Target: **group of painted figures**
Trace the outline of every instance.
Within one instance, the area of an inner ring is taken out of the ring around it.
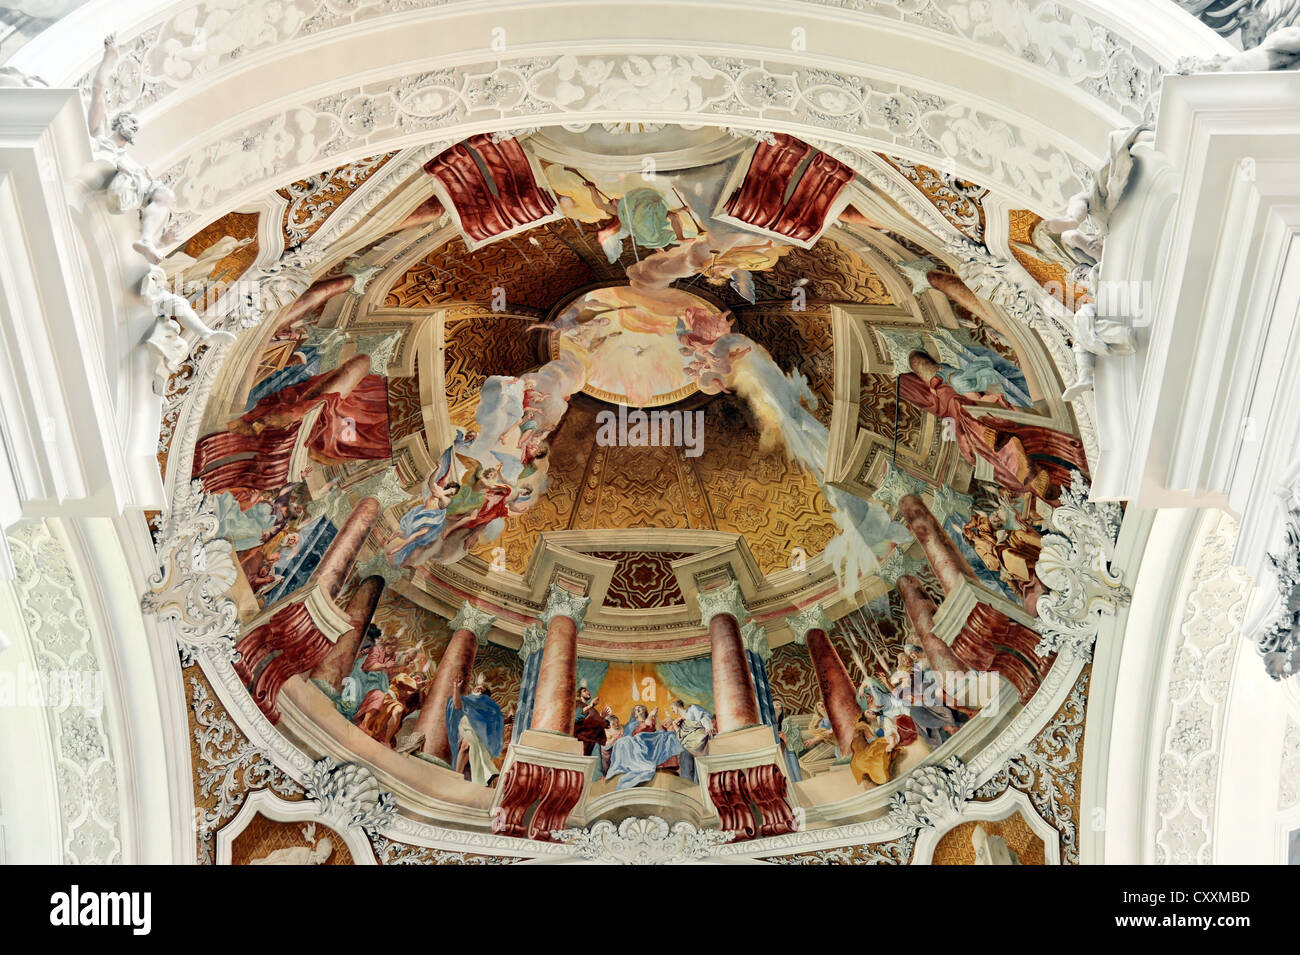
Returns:
[[[868,674],[859,685],[857,699],[862,712],[855,725],[849,753],[839,749],[824,703],[816,704],[816,722],[805,736],[788,716],[782,722],[782,741],[787,753],[795,756],[820,744],[833,747],[837,761],[848,761],[855,779],[860,783],[866,779],[880,786],[892,778],[895,762],[910,748],[921,746],[923,754],[933,751],[953,736],[977,711],[977,707],[962,705],[933,668],[922,647],[909,642],[899,654],[896,665],[887,676]]]
[[[764,347],[734,330],[730,313],[704,311],[674,283],[702,276],[752,299],[755,274],[770,270],[792,246],[771,236],[759,239],[743,227],[755,210],[738,201],[721,222],[691,212],[695,186],[685,179],[668,206],[626,190],[617,203],[576,173],[571,183],[556,172],[553,182],[571,216],[604,223],[609,254],[627,238],[652,251],[627,268],[628,286],[610,291],[610,302],[582,299],[551,328],[559,342],[551,360],[519,376],[491,376],[482,385],[472,430],[458,431],[450,448],[430,448],[434,468],[391,525],[372,515],[349,559],[373,532],[388,566],[401,572],[428,563],[453,563],[496,535],[546,493],[550,438],[562,424],[569,398],[607,359],[614,332],[641,343],[629,353],[641,358],[663,337],[674,367],[706,392],[736,389],[750,404],[756,425],[817,477],[846,540],[882,558],[905,537],[881,537],[869,503],[823,484],[827,429],[809,413],[807,381],[781,371]],[[348,268],[310,284],[277,310],[259,357],[259,373],[225,427],[198,439],[192,473],[216,500],[220,535],[232,543],[252,598],[269,613],[303,590],[344,523],[336,498],[392,461],[388,381],[352,332],[317,326],[328,300],[364,285],[364,275]],[[951,272],[932,263],[925,281],[950,299],[964,327],[917,335],[903,351],[910,370],[898,376],[898,399],[938,420],[973,473],[969,509],[945,528],[981,580],[1022,603],[1031,616],[1043,586],[1034,573],[1044,520],[1074,470],[1087,471],[1081,442],[1070,434],[1038,423],[1030,386],[1004,342],[979,330],[986,306]],[[858,691],[861,713],[851,751],[838,753],[860,780],[885,783],[898,756],[913,746],[936,748],[973,714],[943,692],[920,646],[909,645],[894,671],[865,675]],[[574,734],[619,789],[646,783],[662,770],[692,782],[716,732],[708,709],[674,699],[663,714],[639,704],[626,717],[603,707],[584,689],[575,702]],[[403,648],[373,628],[354,658],[316,684],[362,733],[401,752],[428,756],[417,726],[437,668],[422,642]],[[452,765],[478,784],[489,784],[500,770],[515,714],[504,712],[481,675],[455,691],[445,714]],[[826,719],[805,735],[778,699],[768,717],[794,779],[802,775],[798,756],[829,739]],[[442,210],[435,200],[397,226],[420,224]],[[849,207],[840,218],[861,225],[876,226]],[[773,148],[803,155],[786,136]],[[586,195],[596,196],[588,219],[580,215]],[[315,677],[313,665],[285,672]],[[752,162],[774,158],[761,146]],[[342,576],[330,597],[346,593]]]
[[[716,733],[713,715],[697,704],[688,705],[678,698],[670,702],[668,715],[661,721],[658,709],[637,703],[626,720],[622,720],[584,685],[579,690],[575,709],[574,736],[583,743],[585,755],[600,754],[602,775],[608,779],[617,779],[616,789],[627,789],[648,781],[659,771],[676,772],[684,781],[697,781],[695,758],[707,754],[710,741]]]
[[[417,725],[429,698],[437,666],[422,640],[405,647],[398,636],[386,636],[373,624],[350,670],[336,688],[328,681],[314,678],[311,682],[331,699],[337,711],[367,736],[402,753],[420,757],[424,749],[424,734]],[[514,724],[515,707],[505,712],[493,696],[487,674],[480,672],[456,686],[445,704],[445,722],[452,768],[479,785],[490,785],[495,779],[503,762],[505,741]]]

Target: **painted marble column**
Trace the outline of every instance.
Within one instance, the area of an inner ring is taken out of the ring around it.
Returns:
[[[538,619],[546,628],[546,637],[539,669],[531,729],[573,736],[577,677],[577,637],[582,627],[590,599],[552,583],[546,607]]]
[[[773,654],[767,639],[766,627],[751,621],[741,626],[741,637],[754,686],[759,711],[760,721],[770,725],[774,716],[774,708],[767,664]]]
[[[716,726],[720,734],[760,723],[759,707],[744,647],[739,621],[748,618],[748,610],[744,603],[738,582],[733,580],[728,586],[698,593],[702,617],[701,622],[709,631],[711,646],[712,676]]]
[[[310,674],[311,679],[329,685],[336,693],[341,689],[342,681],[352,670],[358,650],[366,635],[385,584],[384,578],[376,575],[365,578],[351,597],[345,612],[353,627],[340,638],[321,662]]]
[[[512,734],[512,742],[517,742],[524,731],[531,728],[536,697],[537,683],[545,640],[546,630],[540,624],[529,624],[523,631],[523,641],[518,651],[519,655],[524,662],[524,667]]]
[[[952,593],[960,587],[964,579],[973,579],[975,575],[971,567],[919,496],[909,493],[900,498],[898,505],[900,515],[915,538],[919,542],[945,593]]]
[[[968,669],[952,649],[933,632],[934,605],[925,592],[920,579],[909,574],[898,577],[896,585],[919,642],[933,668],[938,672],[960,672]]]
[[[794,633],[796,642],[807,647],[839,751],[844,754],[850,754],[856,724],[861,714],[855,687],[846,667],[829,638],[831,623],[822,605],[814,604],[787,618],[787,623]]]
[[[452,697],[458,684],[467,692],[477,649],[487,643],[487,635],[497,617],[466,602],[450,622],[452,635],[439,663],[432,682],[426,693],[416,725],[417,732],[424,732],[425,738],[420,752],[450,765],[454,755],[450,750],[446,720],[447,703]]]
[[[379,501],[371,496],[358,502],[329,546],[315,570],[310,581],[315,583],[332,598],[341,590],[354,565],[361,548],[381,513]]]

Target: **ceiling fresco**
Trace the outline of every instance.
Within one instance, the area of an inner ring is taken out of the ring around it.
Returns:
[[[1055,510],[1088,470],[1082,443],[1041,344],[968,286],[926,227],[835,159],[792,137],[664,128],[470,137],[370,203],[327,270],[304,280],[230,353],[204,410],[191,461],[160,460],[173,478],[181,466],[214,503],[218,532],[237,556],[233,591],[241,629],[232,674],[262,714],[294,739],[320,739],[400,784],[422,815],[542,840],[546,833],[511,816],[521,782],[508,753],[546,720],[540,627],[563,600],[581,600],[571,734],[595,767],[581,797],[586,819],[643,801],[660,813],[702,824],[728,800],[698,782],[725,707],[700,610],[731,586],[743,604],[750,683],[779,753],[781,781],[816,804],[818,778],[837,778],[854,799],[900,783],[933,752],[974,753],[979,735],[968,731],[991,705],[1003,722],[1033,698],[1053,667],[1033,627],[1046,584],[1034,571]],[[164,266],[195,287],[238,281],[268,241],[293,251],[381,178],[389,153],[286,185],[265,212],[233,212],[198,234]],[[923,166],[881,156],[877,161],[973,242],[985,236],[987,190]],[[792,616],[816,612],[838,619],[828,650],[852,684],[850,726],[825,696],[824,665]],[[1030,213],[1011,212],[1013,249],[1035,280],[1060,279]],[[924,700],[900,688],[961,668],[971,686]],[[1030,858],[1042,857],[1041,840],[1012,818],[992,828]],[[753,770],[754,803],[774,777]],[[763,831],[785,818],[769,799]],[[461,632],[479,640],[465,661]]]
[[[1300,864],[1300,477],[1294,277],[1300,124],[1300,0],[774,0],[688,0],[660,6],[604,0],[0,0],[0,358],[6,357],[0,435],[10,478],[0,482],[0,765],[0,863],[265,865],[772,864],[966,865]],[[192,933],[192,904],[168,905],[169,879],[136,893],[48,890],[51,924],[131,923],[135,934]],[[1124,891],[1076,920],[1110,925],[1156,918],[1169,893]],[[1214,891],[1215,922],[1246,924],[1263,893]]]

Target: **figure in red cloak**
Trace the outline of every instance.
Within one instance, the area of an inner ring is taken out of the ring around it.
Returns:
[[[1087,474],[1086,457],[1081,443],[1077,438],[1055,429],[1023,423],[992,415],[975,415],[968,409],[987,405],[966,395],[959,394],[948,381],[954,369],[940,363],[924,351],[915,351],[908,357],[912,372],[900,376],[900,397],[905,401],[921,410],[952,421],[959,450],[965,460],[974,466],[977,456],[991,463],[997,483],[1015,493],[1026,493],[1049,502],[1059,497],[1060,487],[1070,485],[1073,468]],[[998,406],[1011,408],[999,395],[994,401]]]
[[[227,490],[237,494],[280,487],[302,476],[287,474],[299,428],[312,409],[320,409],[305,443],[311,459],[325,464],[356,460],[380,460],[391,456],[388,419],[386,378],[370,373],[370,356],[358,354],[332,371],[315,376],[262,398],[255,407],[230,424],[228,431],[209,435],[199,441],[194,460],[194,473],[200,476],[209,494]]]

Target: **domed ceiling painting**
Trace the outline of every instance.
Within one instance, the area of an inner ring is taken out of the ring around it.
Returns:
[[[169,480],[196,480],[234,553],[238,638],[232,681],[287,738],[311,750],[373,767],[409,814],[444,824],[545,841],[550,823],[647,813],[767,836],[819,818],[817,806],[896,785],[939,750],[967,758],[1037,692],[1055,657],[1040,654],[1036,611],[1048,588],[1035,569],[1054,509],[1087,472],[1084,448],[1042,344],[943,265],[943,244],[897,201],[828,154],[784,133],[754,137],[713,128],[593,127],[470,137],[401,183],[384,178],[391,156],[375,157],[284,187],[270,212],[237,210],[196,235],[164,264],[174,279],[202,285],[250,277],[270,234],[291,253],[333,220],[328,270],[304,276],[262,272],[276,305],[229,350],[198,427],[191,461],[163,453]],[[882,174],[915,191],[975,243],[985,227],[982,188],[897,159],[871,157]],[[726,736],[759,726],[770,764],[728,783],[719,769]],[[557,615],[575,630],[576,681],[559,703],[549,669]],[[1044,282],[1061,270],[1032,245],[1033,213],[1011,213],[1022,262]],[[741,629],[743,672],[720,674],[717,601]],[[555,802],[525,778],[526,754],[547,766]],[[559,764],[538,757],[546,733],[573,737]],[[730,700],[731,678],[750,688],[755,710]]]

